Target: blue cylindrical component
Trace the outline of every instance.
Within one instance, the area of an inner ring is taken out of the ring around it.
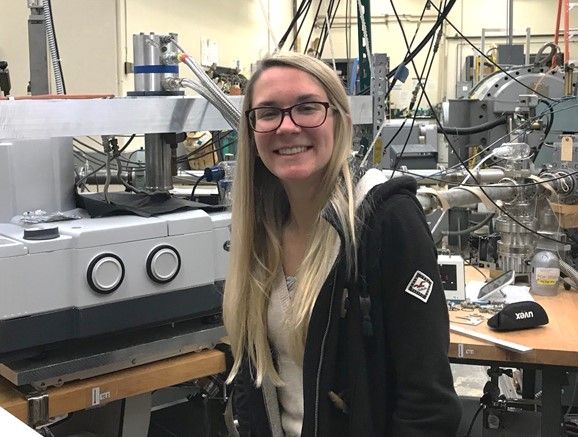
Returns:
[[[134,64],[133,68],[135,91],[128,95],[152,95],[183,94],[177,90],[166,88],[166,80],[170,78],[177,78],[179,72],[177,54],[178,51],[172,39],[176,39],[176,34],[164,35],[158,35],[153,33],[147,34],[141,33],[133,35],[133,48]]]
[[[204,172],[204,176],[207,182],[217,182],[224,178],[225,174],[225,170],[222,166],[216,165],[214,166],[205,168]]]

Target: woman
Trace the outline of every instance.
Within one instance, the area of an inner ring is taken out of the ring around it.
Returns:
[[[229,380],[236,379],[234,400],[241,435],[262,436],[453,436],[461,415],[447,358],[449,318],[437,269],[436,252],[420,206],[415,197],[416,183],[409,177],[384,183],[378,170],[369,171],[354,190],[348,165],[352,140],[352,126],[347,97],[339,79],[326,64],[309,56],[287,53],[264,59],[248,83],[240,126],[236,173],[233,191],[233,215],[231,257],[224,298],[224,318],[235,360]]]

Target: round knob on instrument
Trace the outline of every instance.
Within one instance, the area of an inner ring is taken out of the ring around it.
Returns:
[[[93,259],[90,264],[87,271],[87,280],[91,289],[100,294],[108,294],[114,292],[121,284],[124,278],[125,270],[123,262],[117,255],[110,253],[106,253],[98,256]]]
[[[146,266],[148,275],[150,279],[158,283],[167,283],[173,280],[179,272],[181,265],[181,259],[177,250],[169,245],[165,245],[154,248],[148,256]]]

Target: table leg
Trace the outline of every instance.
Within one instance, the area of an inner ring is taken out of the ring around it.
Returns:
[[[535,399],[536,389],[535,390],[536,380],[536,371],[533,369],[528,369],[526,368],[522,370],[522,399]]]
[[[542,368],[542,400],[541,437],[549,437],[560,436],[561,426],[561,389],[564,372],[556,367],[547,367]]]
[[[122,430],[120,435],[123,437],[139,437],[146,436],[148,433],[150,421],[152,398],[152,393],[145,393],[143,394],[127,398],[124,401],[124,405],[122,417]]]

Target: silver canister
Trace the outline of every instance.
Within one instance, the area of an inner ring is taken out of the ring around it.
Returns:
[[[177,38],[177,34],[161,35],[150,33],[149,34],[142,33],[133,35],[133,48],[134,64],[133,68],[135,92],[147,95],[161,95],[170,94],[171,90],[166,90],[165,85],[167,78],[178,78],[178,62],[177,55],[178,51],[172,40]]]

